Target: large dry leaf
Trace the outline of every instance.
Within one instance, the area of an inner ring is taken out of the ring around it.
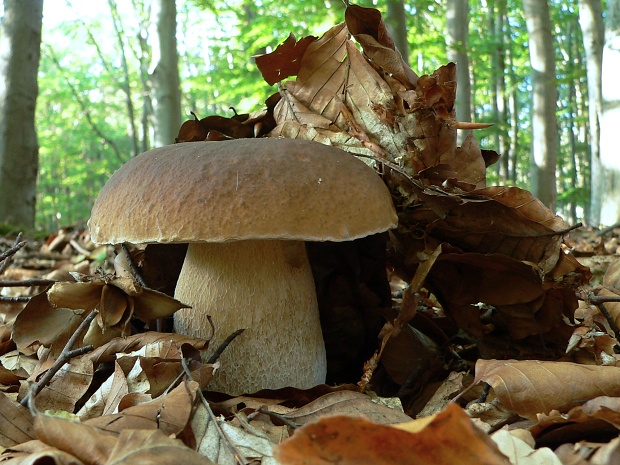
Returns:
[[[54,308],[48,301],[46,291],[32,298],[16,318],[13,328],[12,338],[20,349],[26,348],[38,342],[46,346],[53,346],[53,355],[57,356],[83,319],[79,312],[64,308]]]
[[[115,360],[118,353],[128,353],[143,350],[142,355],[150,357],[155,356],[159,356],[163,358],[171,358],[173,353],[180,354],[180,348],[185,343],[189,344],[200,351],[208,347],[209,341],[205,339],[199,339],[173,333],[146,332],[123,338],[117,338],[112,340],[107,344],[96,349],[92,352],[84,356],[91,360],[96,364]]]
[[[468,252],[487,253],[499,253],[519,260],[531,262],[539,266],[543,275],[550,272],[555,266],[561,252],[560,245],[567,226],[560,217],[554,215],[527,191],[514,187],[493,187],[472,191],[465,194],[454,194],[433,186],[417,192],[418,196],[433,213],[420,207],[406,222],[415,222],[420,227],[426,227],[428,233],[439,239]]]
[[[457,405],[451,404],[446,410],[433,416],[395,427],[375,424],[364,419],[341,416],[325,418],[296,430],[293,436],[276,447],[276,458],[284,465],[325,465],[335,463],[342,465],[372,464],[377,465],[449,465],[507,465],[511,463],[500,452],[491,439],[475,427],[465,413]]]
[[[117,414],[91,419],[84,423],[93,426],[105,431],[118,433],[124,429],[160,429],[166,434],[178,434],[184,430],[190,419],[196,398],[196,389],[199,383],[193,382],[182,383],[169,393],[149,402],[127,408]]]
[[[192,418],[191,429],[196,441],[196,449],[199,453],[220,465],[238,465],[238,462],[232,452],[232,446],[244,457],[250,460],[260,461],[261,465],[280,465],[273,457],[273,445],[288,437],[287,428],[274,426],[256,419],[252,420],[245,418],[241,423],[235,420],[227,421],[217,418],[218,425],[216,425],[212,417],[207,411],[203,404],[199,404]],[[238,419],[244,415],[237,415]],[[274,433],[274,428],[278,433]]]
[[[327,394],[299,408],[280,416],[289,422],[299,426],[307,424],[326,416],[335,416],[339,415],[360,416],[364,417],[378,424],[392,424],[411,420],[408,416],[402,412],[379,404],[372,401],[369,396],[358,392],[346,390],[341,390]],[[269,411],[269,407],[265,410]]]
[[[184,445],[181,441],[169,437],[160,430],[122,430],[115,445],[111,451],[106,465],[132,465],[139,464],[164,465],[173,464],[196,465],[215,465],[211,461]]]
[[[295,36],[291,33],[288,38],[271,53],[263,55],[256,56],[255,61],[265,80],[270,86],[289,77],[297,75],[301,66],[301,61],[306,49],[317,37],[308,36],[296,41]]]
[[[93,365],[90,360],[82,358],[74,358],[60,369],[36,397],[35,402],[36,408],[43,411],[48,410],[62,410],[73,413],[75,409],[75,406],[88,390],[93,379],[94,373]]]
[[[104,381],[101,385],[91,396],[77,413],[78,418],[82,421],[97,417],[115,413],[123,397],[129,393],[129,390],[126,375],[116,362],[114,372],[106,381]]]
[[[8,448],[30,440],[35,439],[32,417],[28,409],[13,401],[7,397],[4,393],[0,392],[0,447]]]
[[[545,447],[536,449],[531,445],[522,439],[512,434],[506,430],[499,430],[490,437],[497,443],[501,452],[509,458],[512,464],[523,465],[563,465],[563,463],[554,453],[551,449]]]
[[[40,414],[35,417],[34,428],[39,440],[49,445],[76,457],[87,465],[102,465],[106,463],[110,453],[116,444],[116,438],[111,435],[91,426],[76,423],[65,419]]]
[[[365,8],[357,5],[347,4],[345,15],[346,24],[351,33],[362,46],[366,55],[388,75],[395,77],[406,89],[413,89],[418,77],[403,59],[396,47],[378,10],[371,8]]]
[[[572,291],[560,288],[545,289],[538,272],[533,266],[500,254],[444,253],[436,261],[427,278],[426,285],[435,293],[447,312],[464,330],[477,337],[483,337],[487,331],[487,323],[493,323],[495,329],[508,334],[515,339],[543,335],[549,344],[559,345],[563,353],[572,329],[564,322],[564,317],[570,318],[577,307],[577,299]],[[482,303],[493,306],[494,310],[486,322],[481,320],[482,312],[478,304]]]
[[[581,365],[569,362],[480,360],[476,362],[475,382],[484,382],[490,384],[501,403],[507,408],[528,419],[535,420],[538,414],[547,414],[554,410],[566,413],[580,403],[601,396],[620,397],[620,368],[612,366]]]

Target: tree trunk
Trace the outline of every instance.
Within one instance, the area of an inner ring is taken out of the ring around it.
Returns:
[[[157,27],[157,34],[152,34],[154,41],[152,49],[154,67],[151,73],[151,78],[153,85],[153,102],[155,118],[155,125],[154,146],[168,145],[174,142],[182,122],[181,113],[177,44],[176,39],[176,8],[174,0],[154,0],[152,13]]]
[[[386,25],[391,36],[404,61],[409,64],[409,55],[407,35],[407,31],[406,14],[403,0],[387,0],[387,13],[385,19]]]
[[[604,179],[604,183],[601,210],[601,224],[610,225],[620,221],[620,157],[618,157],[618,127],[620,127],[620,88],[617,84],[617,70],[620,65],[620,8],[620,0],[608,0],[607,5],[607,18],[602,63],[602,111],[600,123],[600,149],[601,163]]]
[[[448,60],[457,64],[456,117],[457,121],[467,122],[471,122],[471,88],[469,62],[467,48],[468,20],[469,4],[468,0],[448,0],[446,13],[447,17],[447,33],[446,37],[447,53]],[[458,135],[458,142],[461,143],[465,138],[468,132],[459,130]]]
[[[591,169],[590,180],[590,200],[588,220],[590,226],[599,227],[601,216],[601,202],[603,191],[600,154],[600,118],[602,107],[602,100],[601,75],[604,38],[604,27],[601,0],[579,0],[579,22],[582,32],[586,61],[588,92],[589,131],[590,141],[590,165]]]
[[[27,231],[34,229],[36,196],[36,182],[38,171],[38,144],[35,126],[35,111],[38,92],[37,76],[40,57],[43,0],[5,0],[0,42],[0,119],[0,222]]]
[[[557,89],[556,85],[554,45],[548,4],[547,0],[523,0],[524,9],[529,39],[529,49],[531,69],[532,91],[532,104],[531,108],[532,128],[531,187],[532,193],[553,211],[555,207],[556,195],[556,178],[557,142],[558,132],[556,116]]]

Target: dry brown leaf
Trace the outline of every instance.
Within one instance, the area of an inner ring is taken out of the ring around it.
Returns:
[[[85,421],[91,418],[112,414],[115,412],[124,396],[129,392],[126,375],[116,362],[114,372],[91,396],[77,413],[77,415],[81,421]]]
[[[329,416],[345,415],[354,416],[362,416],[378,424],[392,424],[411,420],[405,413],[379,404],[372,401],[368,395],[353,391],[343,390],[327,394],[299,408],[280,416],[287,420],[301,426],[317,420],[322,417]],[[267,412],[271,409],[266,408]]]
[[[115,437],[96,428],[84,424],[80,424],[64,419],[43,414],[35,416],[34,428],[39,440],[50,446],[54,447],[77,458],[87,465],[104,465],[116,443]]]
[[[465,331],[477,337],[482,337],[492,329],[487,326],[493,323],[493,328],[501,334],[507,333],[514,339],[522,339],[531,335],[538,338],[542,335],[547,343],[564,352],[566,343],[573,329],[564,322],[563,317],[571,318],[578,302],[573,291],[564,289],[544,289],[540,277],[535,268],[530,265],[499,254],[455,253],[444,253],[439,257],[428,275],[426,284],[438,298],[446,311]],[[493,306],[493,311],[487,321],[481,321],[482,310],[476,305],[481,302]]]
[[[46,346],[52,346],[53,356],[57,356],[83,319],[79,312],[63,308],[54,308],[48,301],[46,291],[33,297],[26,305],[17,317],[14,324],[12,338],[20,349],[27,348],[38,342]]]
[[[365,8],[357,5],[347,4],[345,19],[347,26],[351,33],[362,46],[366,55],[388,75],[393,76],[400,82],[405,89],[413,88],[417,80],[417,76],[410,67],[402,58],[387,30],[379,11],[373,8]]]
[[[205,339],[198,339],[174,333],[145,332],[124,338],[117,338],[112,340],[107,344],[96,349],[92,352],[84,356],[91,360],[96,364],[115,360],[118,353],[129,353],[144,349],[142,355],[151,357],[154,356],[160,356],[164,358],[169,358],[173,357],[172,352],[179,355],[182,344],[187,343],[199,350],[205,349],[208,345],[209,341]]]
[[[162,465],[173,464],[196,465],[214,465],[211,461],[184,445],[181,441],[169,437],[160,430],[122,430],[115,445],[111,451],[106,465],[128,465],[143,464]]]
[[[93,379],[94,371],[92,361],[82,358],[74,358],[60,369],[36,397],[35,402],[36,408],[43,411],[48,410],[62,410],[73,413],[77,402],[82,398],[87,391]],[[22,397],[26,392],[25,386],[21,391]]]
[[[600,396],[620,396],[620,368],[613,366],[581,365],[567,362],[526,361],[504,360],[485,360],[479,359],[476,363],[475,382],[485,382],[491,385],[497,397],[505,407],[526,418],[535,421],[538,414],[548,414],[554,410],[567,412],[581,403]]]
[[[0,459],[3,465],[24,465],[39,464],[68,465],[83,465],[83,462],[72,455],[45,444],[38,440],[34,440],[14,447],[0,455]]]
[[[0,392],[0,447],[8,448],[30,440],[35,439],[32,417],[28,409],[13,401],[7,397],[4,393]]]
[[[85,424],[96,427],[104,431],[117,433],[125,429],[160,429],[167,435],[180,433],[186,426],[191,416],[196,397],[196,390],[198,383],[192,381],[187,383],[183,382],[169,393],[151,401],[125,409],[120,413],[87,420]]]
[[[385,465],[397,464],[402,465],[455,465],[506,465],[510,463],[500,452],[491,439],[475,427],[465,413],[456,404],[450,404],[446,410],[433,416],[395,427],[375,424],[364,419],[341,416],[325,418],[296,430],[293,436],[277,446],[275,456],[284,465],[325,465],[335,463],[342,465],[356,465],[360,464]]]
[[[313,36],[308,36],[297,41],[292,33],[282,44],[278,45],[274,51],[268,54],[260,55],[255,57],[255,61],[257,66],[261,72],[263,77],[268,84],[272,85],[289,77],[297,75],[301,66],[301,60],[309,44],[317,38]]]

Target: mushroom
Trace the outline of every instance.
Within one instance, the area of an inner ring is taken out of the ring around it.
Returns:
[[[192,307],[174,314],[175,331],[189,336],[205,338],[212,334],[207,315],[212,317],[216,330],[209,347],[216,348],[232,333],[241,328],[247,329],[231,343],[220,357],[221,365],[210,387],[232,394],[290,386],[306,388],[325,382],[326,358],[313,279],[303,241],[347,241],[385,231],[396,226],[397,218],[390,193],[374,170],[355,157],[339,149],[316,142],[291,139],[264,138],[211,142],[181,143],[154,149],[135,157],[114,173],[102,190],[93,207],[89,225],[93,241],[102,244],[137,243],[190,243],[175,291],[175,298]]]

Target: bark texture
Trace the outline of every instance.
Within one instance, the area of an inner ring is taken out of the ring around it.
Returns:
[[[153,58],[153,69],[151,76],[153,87],[153,101],[155,117],[154,127],[155,125],[154,145],[157,147],[173,143],[182,123],[180,103],[180,88],[178,66],[178,57],[176,35],[176,8],[174,0],[154,0],[153,5],[153,13],[154,21],[157,27],[157,32],[154,36],[154,43],[152,48]]]
[[[604,40],[604,26],[601,0],[579,0],[579,23],[581,28],[586,58],[586,64],[588,91],[588,101],[591,169],[590,184],[591,188],[589,217],[588,221],[591,226],[599,226],[601,217],[601,204],[603,192],[603,182],[600,155],[600,121],[602,110],[602,60]]]
[[[532,95],[531,117],[532,123],[531,191],[547,206],[554,212],[556,199],[556,182],[557,140],[558,130],[556,116],[557,89],[556,84],[554,44],[548,4],[547,0],[524,0],[523,3],[529,39],[529,50],[531,67]]]
[[[457,64],[456,117],[458,121],[468,122],[471,121],[471,86],[469,72],[469,60],[467,51],[468,17],[469,4],[468,0],[448,0],[447,5],[447,34],[446,39],[448,60]],[[458,142],[462,143],[467,134],[463,131],[459,131],[458,138]]]
[[[620,156],[618,156],[618,127],[620,127],[620,88],[617,83],[617,78],[620,67],[620,0],[608,0],[607,5],[605,44],[603,49],[602,70],[602,105],[601,130],[601,163],[604,180],[601,210],[601,224],[610,225],[620,222]]]
[[[37,77],[40,55],[43,0],[5,0],[4,5],[4,12],[0,39],[0,223],[26,231],[34,229],[36,196],[36,183],[38,171],[38,144],[35,126],[35,110],[38,93]]]

